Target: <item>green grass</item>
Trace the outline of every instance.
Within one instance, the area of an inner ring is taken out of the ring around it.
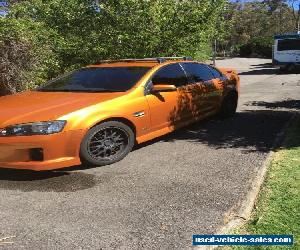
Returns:
[[[248,223],[233,233],[241,234],[290,234],[294,235],[294,240],[295,244],[291,247],[233,247],[230,249],[273,249],[300,249],[300,175],[300,119],[298,118],[288,130],[286,139],[281,149],[277,151],[269,167],[267,175],[261,191],[251,219]]]

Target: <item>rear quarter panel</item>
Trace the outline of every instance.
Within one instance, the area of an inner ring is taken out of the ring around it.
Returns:
[[[231,90],[236,90],[240,95],[240,78],[236,70],[229,68],[217,68],[227,77],[228,81],[225,87],[224,91],[227,92]]]

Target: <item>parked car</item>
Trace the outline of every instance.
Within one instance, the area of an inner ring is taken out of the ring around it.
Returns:
[[[279,67],[281,71],[286,72],[291,72],[297,69],[300,69],[300,32],[299,34],[295,34],[277,35],[274,37],[273,56],[273,64],[275,67]]]
[[[34,90],[8,96],[0,97],[0,167],[37,170],[50,170],[82,164],[100,166],[114,163],[121,160],[131,151],[134,145],[148,141],[194,122],[216,114],[226,117],[231,116],[236,112],[239,89],[239,77],[234,70],[217,68],[185,58],[147,58],[145,59],[130,59],[115,61],[104,61],[72,72],[50,81]]]

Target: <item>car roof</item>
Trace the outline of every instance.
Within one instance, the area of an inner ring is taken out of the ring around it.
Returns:
[[[153,67],[159,64],[158,62],[152,62],[148,61],[150,62],[116,62],[98,63],[87,66],[90,67]]]
[[[192,62],[192,58],[186,57],[160,57],[158,58],[154,58],[134,59],[130,59],[110,60],[101,61],[97,63],[87,66],[90,67],[153,67],[162,64],[176,63],[183,62]]]
[[[276,35],[274,37],[275,40],[278,39],[276,40],[281,39],[299,39],[300,37],[300,32],[299,34],[295,33],[289,33],[291,34]]]

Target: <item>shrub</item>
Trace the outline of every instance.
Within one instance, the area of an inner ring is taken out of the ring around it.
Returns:
[[[258,38],[253,38],[249,40],[250,41],[246,43],[239,46],[239,55],[242,57],[257,57],[272,58],[272,50],[273,38],[271,37],[260,37]]]
[[[0,37],[0,94],[7,94],[32,88],[41,83],[44,79],[48,78],[51,74],[55,75],[58,71],[59,65],[51,46],[48,42],[51,31],[47,30],[39,23],[20,19],[16,20],[12,19],[0,18],[0,24],[1,28]]]
[[[95,6],[95,0],[51,0],[47,1],[39,0],[28,0],[24,1],[10,1],[8,15],[0,19],[0,47],[1,51],[0,92],[5,93],[12,93],[32,88],[46,80],[54,77],[63,72],[68,71],[105,59],[115,59],[132,57],[189,56],[205,61],[211,54],[210,42],[213,37],[222,33],[222,19],[219,15],[225,4],[226,0],[214,1],[209,0],[197,1],[159,0],[123,0],[117,1],[113,0],[99,1],[100,5]]]

